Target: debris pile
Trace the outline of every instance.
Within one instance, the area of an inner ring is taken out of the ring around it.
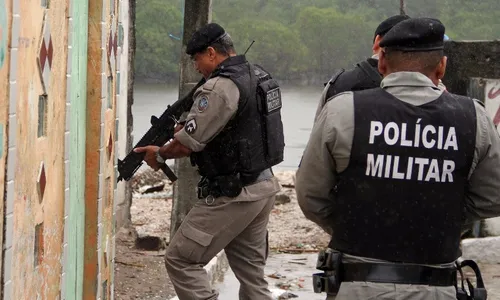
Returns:
[[[328,244],[329,236],[315,224],[305,218],[297,202],[295,191],[295,171],[275,172],[283,188],[278,194],[276,198],[275,206],[270,215],[269,228],[269,236],[270,248],[275,251],[294,253],[314,252]],[[165,240],[167,245],[169,240],[170,220],[172,205],[172,183],[165,177],[163,173],[147,170],[136,175],[132,180],[133,202],[131,207],[132,223],[135,227],[140,237],[156,237],[160,240]],[[156,245],[161,246],[159,241]]]

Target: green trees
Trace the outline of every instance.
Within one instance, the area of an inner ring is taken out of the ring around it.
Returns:
[[[273,74],[281,74],[285,77],[296,72],[299,72],[305,69],[304,59],[307,54],[306,48],[294,30],[282,24],[275,21],[264,21],[256,22],[246,19],[229,24],[226,29],[231,35],[235,44],[238,53],[243,53],[248,47],[253,39],[255,43],[246,55],[248,59],[263,66],[267,70]]]
[[[344,67],[348,67],[355,62],[367,56],[371,55],[371,49],[374,27],[360,15],[350,14],[344,14],[335,8],[330,8],[304,7],[299,13],[295,24],[295,28],[306,48],[309,64],[308,71],[313,72],[319,75],[329,77],[335,68]]]
[[[178,69],[180,54],[181,43],[176,39],[169,37],[169,33],[179,38],[182,29],[181,24],[182,17],[180,7],[163,0],[148,0],[144,1],[138,1],[136,9],[136,54],[135,69],[137,80],[145,79],[165,81],[178,81]]]
[[[255,43],[247,55],[250,61],[260,64],[279,79],[299,81],[310,83],[324,82],[337,68],[351,66],[356,62],[370,55],[374,29],[380,21],[389,16],[399,13],[399,1],[395,0],[257,0],[253,1],[237,0],[213,0],[213,21],[221,24],[232,35],[238,53],[243,53],[253,39]],[[137,2],[137,13],[136,28],[137,32],[136,73],[137,80],[157,80],[174,82],[178,80],[178,66],[181,42],[168,35],[180,36],[182,27],[182,0],[142,0]],[[447,27],[447,35],[454,40],[467,39],[500,39],[500,1],[496,0],[475,1],[471,0],[407,0],[407,13],[411,16],[428,16],[440,18]]]

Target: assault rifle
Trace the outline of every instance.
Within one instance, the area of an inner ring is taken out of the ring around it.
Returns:
[[[174,137],[174,132],[177,121],[185,111],[189,111],[193,104],[193,96],[196,90],[206,82],[205,78],[202,78],[197,84],[188,94],[171,105],[168,105],[167,108],[158,119],[155,115],[151,116],[151,127],[135,146],[134,149],[138,147],[142,147],[150,145],[155,145],[161,147],[165,145],[168,141]],[[117,179],[118,182],[124,179],[129,181],[142,164],[145,153],[137,153],[131,150],[123,160],[118,160],[118,169],[119,175]],[[166,163],[160,166],[160,168],[169,179],[173,182],[177,180],[177,176],[173,172]]]

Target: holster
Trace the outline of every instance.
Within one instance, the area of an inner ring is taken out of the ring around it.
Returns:
[[[341,277],[342,271],[342,253],[338,252],[328,252],[323,250],[318,254],[318,258],[316,268],[325,272],[321,273],[317,273],[313,274],[313,288],[315,293],[320,293],[325,292],[329,295],[335,295],[338,293],[342,279]]]
[[[197,191],[199,200],[208,197],[209,195],[215,198],[219,197],[224,196],[232,198],[237,196],[241,193],[242,187],[241,180],[237,176],[233,175],[226,176],[218,176],[210,178],[204,177],[199,181]]]
[[[477,263],[472,260],[465,260],[461,262],[456,262],[457,271],[458,271],[461,277],[461,285],[459,286],[457,281],[455,286],[457,293],[457,300],[487,300],[487,292],[485,288],[481,273]],[[476,287],[474,287],[469,279],[464,276],[462,269],[464,267],[470,267],[474,271],[476,278]],[[467,284],[467,289],[465,288],[464,279]]]

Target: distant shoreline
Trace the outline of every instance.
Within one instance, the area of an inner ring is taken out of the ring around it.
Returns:
[[[276,78],[280,85],[306,86],[314,86],[323,87],[323,84],[329,80],[323,76],[314,76],[309,77],[305,76],[304,78],[300,79],[282,79]],[[170,85],[174,86],[179,84],[179,79],[169,79],[147,78],[135,78],[135,84],[163,84]]]

